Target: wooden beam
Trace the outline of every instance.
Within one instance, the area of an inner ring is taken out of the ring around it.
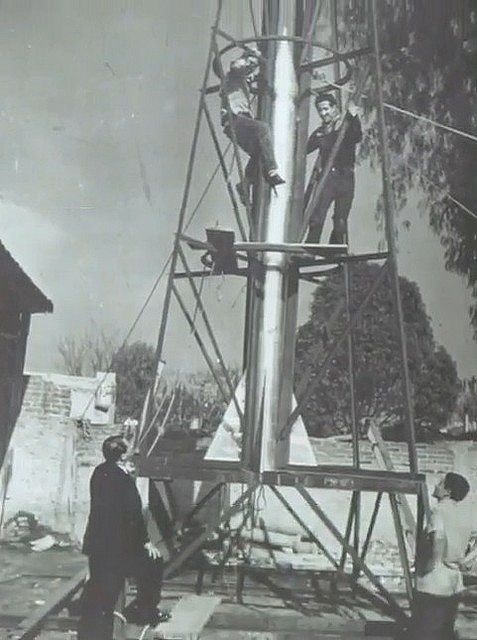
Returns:
[[[18,640],[33,640],[38,634],[48,617],[57,613],[64,607],[66,603],[81,587],[86,579],[86,571],[83,569],[51,594],[50,598],[30,616],[23,620],[18,626],[18,630],[24,632],[18,636]]]
[[[166,640],[190,640],[198,638],[200,634],[218,606],[222,598],[215,596],[189,595],[181,599],[174,607],[171,613],[171,620],[160,624],[154,629],[154,638],[160,638]]]

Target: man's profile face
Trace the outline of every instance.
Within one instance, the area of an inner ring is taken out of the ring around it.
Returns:
[[[324,124],[328,124],[335,119],[338,112],[337,106],[332,104],[329,101],[325,100],[318,103],[317,108],[318,113],[321,119]]]
[[[436,485],[433,492],[433,498],[434,496],[438,500],[448,496],[449,492],[445,485],[445,478],[442,478]]]

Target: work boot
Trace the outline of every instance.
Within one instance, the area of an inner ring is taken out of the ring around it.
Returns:
[[[164,610],[156,609],[156,611],[152,614],[150,619],[151,621],[149,624],[152,626],[157,626],[158,624],[166,622],[171,619],[171,613],[168,611]]]
[[[171,618],[171,615],[169,611],[163,611],[154,607],[142,606],[135,600],[127,606],[125,610],[125,613],[128,623],[135,624],[140,626],[145,625],[149,625],[153,627],[160,623],[165,622]]]
[[[272,187],[276,187],[277,186],[285,183],[285,180],[279,175],[277,169],[273,169],[268,171],[265,175],[265,179],[268,184]]]

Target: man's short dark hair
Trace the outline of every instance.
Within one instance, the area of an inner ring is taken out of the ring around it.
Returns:
[[[318,107],[319,104],[323,102],[329,102],[330,106],[335,106],[337,105],[337,101],[333,94],[329,93],[321,93],[316,96],[315,101],[315,107]]]
[[[127,452],[127,446],[124,441],[123,437],[120,435],[114,435],[105,439],[102,446],[102,452],[105,459],[107,461],[117,462],[123,454]]]
[[[468,482],[462,475],[452,472],[448,472],[445,477],[444,481],[444,485],[446,489],[450,492],[450,498],[458,502],[462,501],[467,495],[470,489],[470,486]]]

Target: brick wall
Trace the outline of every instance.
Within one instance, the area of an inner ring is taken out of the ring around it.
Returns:
[[[20,420],[24,422],[31,418],[37,419],[41,422],[47,422],[51,417],[62,418],[68,418],[70,414],[71,404],[71,389],[67,386],[57,384],[40,375],[25,375],[26,383],[26,389],[22,405]]]
[[[422,444],[417,444],[418,468],[421,473],[443,473],[454,469],[457,450],[461,444],[466,449],[472,448],[469,443],[443,442],[444,443]],[[318,464],[331,464],[348,466],[352,464],[352,447],[351,442],[330,438],[312,438],[312,444]],[[387,442],[386,447],[390,455],[396,471],[409,471],[407,443]],[[375,457],[372,451],[371,444],[367,441],[360,441],[360,458],[363,468],[378,468]]]
[[[22,405],[22,418],[34,418],[44,422],[50,417],[76,417],[87,418],[93,424],[105,425],[114,423],[116,383],[114,373],[108,373],[98,372],[95,377],[72,376],[52,373],[32,373],[24,377],[27,383]]]

